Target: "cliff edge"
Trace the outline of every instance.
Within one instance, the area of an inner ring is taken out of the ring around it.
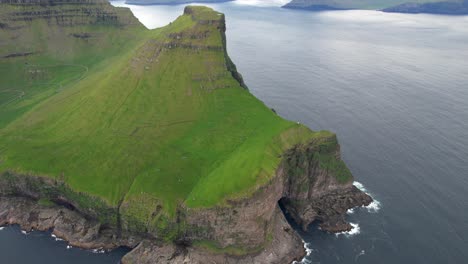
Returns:
[[[300,238],[285,220],[280,205],[305,229],[312,222],[319,221],[324,230],[335,232],[351,229],[343,218],[348,208],[370,204],[371,198],[352,186],[353,177],[340,157],[339,145],[334,134],[326,131],[313,131],[299,124],[282,119],[250,93],[226,51],[225,24],[224,15],[206,7],[186,7],[183,15],[166,27],[155,30],[146,30],[127,9],[111,7],[107,2],[98,0],[42,1],[4,1],[0,2],[0,34],[3,42],[0,51],[0,91],[6,95],[0,102],[0,224],[18,224],[27,230],[48,230],[77,247],[111,249],[122,245],[134,248],[122,261],[126,263],[205,263],[210,260],[220,263],[282,263],[300,259],[304,254]]]

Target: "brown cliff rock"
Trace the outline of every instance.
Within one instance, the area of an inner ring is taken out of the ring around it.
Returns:
[[[90,249],[95,248],[111,249],[120,246],[136,247],[123,259],[123,263],[210,263],[285,263],[299,259],[305,254],[299,237],[286,221],[279,207],[279,203],[304,230],[314,221],[319,221],[322,229],[331,232],[349,231],[351,227],[345,220],[346,211],[353,207],[367,205],[372,201],[370,197],[352,185],[352,178],[340,178],[341,172],[333,166],[324,167],[321,161],[327,157],[340,164],[339,146],[336,142],[336,138],[332,136],[320,142],[312,142],[294,147],[283,155],[283,161],[278,169],[275,177],[267,184],[259,188],[253,196],[240,200],[230,201],[228,205],[202,209],[181,208],[180,220],[173,225],[185,225],[184,232],[171,244],[149,234],[134,234],[118,221],[112,222],[119,209],[110,209],[109,217],[99,219],[99,213],[89,208],[81,208],[79,203],[74,203],[69,191],[61,184],[54,181],[32,176],[7,174],[3,174],[0,189],[0,204],[0,225],[17,224],[26,230],[52,230],[55,235],[68,241],[73,246]],[[40,205],[37,201],[45,196],[57,205],[49,206]]]

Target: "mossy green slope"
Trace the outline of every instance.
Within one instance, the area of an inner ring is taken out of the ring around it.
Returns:
[[[126,50],[130,49],[146,30],[138,21],[128,9],[111,7],[106,0],[83,1],[79,0],[59,1],[48,1],[32,0],[28,1],[0,0],[0,128],[2,128],[29,110],[38,103],[78,82],[82,78],[86,76],[92,67],[101,67],[100,63],[121,53]]]
[[[97,52],[85,45],[75,51],[76,55],[70,58],[76,68],[58,67],[56,71],[50,71],[50,78],[36,100],[15,112],[9,112],[10,103],[0,109],[0,114],[5,127],[0,130],[0,170],[49,177],[63,181],[74,191],[101,198],[112,207],[120,206],[121,214],[155,228],[164,229],[169,219],[174,217],[177,207],[203,208],[224,205],[227,200],[247,197],[273,177],[280,162],[282,153],[296,144],[318,138],[335,136],[328,132],[314,132],[301,125],[282,119],[242,87],[239,76],[226,53],[224,35],[224,15],[205,7],[191,7],[178,19],[166,27],[150,31],[135,25],[116,28],[103,43],[113,43],[103,47],[92,46],[105,54]],[[31,60],[47,61],[52,65],[61,60],[44,53],[33,57],[8,59],[8,64],[17,68],[1,74],[14,76],[5,84],[22,87],[21,74],[25,61],[32,65]],[[28,100],[19,98],[12,106],[19,107]],[[84,73],[76,65],[88,67]]]

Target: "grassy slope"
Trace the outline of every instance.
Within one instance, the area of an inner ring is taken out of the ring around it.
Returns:
[[[306,8],[312,8],[315,6],[328,6],[333,8],[344,9],[358,9],[379,10],[409,2],[414,3],[420,3],[437,2],[442,0],[293,0],[285,6],[287,7]],[[454,1],[458,0],[451,0]]]
[[[182,203],[189,207],[208,207],[225,203],[226,199],[246,197],[271,179],[280,161],[280,155],[293,145],[317,137],[332,137],[330,132],[313,132],[302,126],[279,117],[241,86],[228,71],[221,33],[214,25],[197,23],[201,20],[219,20],[222,15],[207,8],[197,7],[194,20],[189,14],[182,16],[165,28],[149,31],[137,27],[129,31],[115,30],[98,45],[99,54],[84,45],[73,50],[73,54],[86,54],[82,56],[70,56],[69,62],[57,63],[58,59],[50,56],[39,56],[27,59],[28,64],[47,65],[40,69],[51,67],[44,84],[23,82],[25,59],[1,60],[3,64],[16,66],[3,72],[1,76],[9,76],[3,87],[11,86],[31,92],[31,96],[0,106],[0,115],[4,128],[0,130],[0,171],[10,170],[65,180],[73,190],[100,197],[115,207],[123,200],[123,213],[145,222],[150,221],[157,205],[161,205],[167,217],[173,216],[178,205]],[[130,41],[125,34],[138,36],[139,41]],[[184,48],[180,45],[199,45],[200,49]],[[192,38],[186,36],[198,36],[210,32],[206,38]],[[170,37],[174,33],[182,33],[182,38]],[[127,41],[123,46],[119,41]],[[162,225],[160,221],[153,225]]]
[[[98,67],[100,63],[131,47],[134,43],[145,31],[143,26],[138,24],[121,26],[117,25],[111,25],[105,21],[96,24],[92,16],[87,19],[88,14],[82,14],[74,26],[58,26],[53,20],[43,19],[34,19],[33,23],[26,21],[11,21],[11,12],[54,11],[76,9],[77,5],[60,5],[43,7],[24,5],[10,5],[2,4],[0,10],[0,24],[6,24],[4,28],[0,27],[0,129],[31,109],[38,103],[60,91],[75,84],[82,78],[86,76],[91,67]],[[119,16],[119,23],[124,24],[136,20],[129,10],[110,7],[107,3],[100,5],[90,5],[78,6],[78,8],[88,8],[92,10],[103,10]],[[35,55],[24,57],[19,57],[6,59],[1,57],[20,52],[31,52]],[[72,37],[71,34],[80,34],[84,32],[89,33],[92,37],[88,39],[80,39]]]

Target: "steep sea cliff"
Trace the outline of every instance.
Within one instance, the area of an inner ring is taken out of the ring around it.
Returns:
[[[173,216],[163,210],[168,210],[151,196],[131,196],[127,194],[114,204],[90,191],[75,188],[63,172],[54,177],[28,170],[8,167],[24,156],[24,152],[9,152],[17,145],[5,140],[6,154],[2,153],[2,171],[0,178],[0,225],[17,224],[26,230],[51,230],[56,236],[66,240],[73,246],[90,249],[97,248],[110,249],[122,246],[135,248],[123,259],[124,263],[184,262],[203,263],[208,259],[223,263],[281,263],[300,259],[304,254],[300,238],[285,220],[279,208],[280,203],[304,229],[312,222],[319,221],[323,229],[335,232],[350,230],[351,226],[344,221],[344,215],[349,208],[370,204],[371,198],[352,186],[353,177],[341,159],[339,146],[335,135],[327,131],[313,132],[294,123],[293,128],[275,138],[275,144],[285,148],[279,155],[271,149],[268,157],[277,162],[271,176],[264,168],[259,174],[264,178],[246,192],[215,205],[195,207],[187,204],[195,200],[177,204]],[[10,46],[6,47],[2,63],[14,63],[18,60],[49,53],[59,57],[68,43],[75,43],[99,50],[107,38],[103,38],[111,29],[120,33],[115,39],[128,37],[130,42],[118,42],[124,46],[132,44],[130,39],[141,34],[142,28],[127,9],[114,9],[104,1],[72,1],[54,4],[38,1],[21,2],[16,0],[11,9],[10,2],[4,3],[2,17],[2,34],[7,35],[28,31],[31,23],[38,21],[47,25],[62,45],[44,50],[28,43],[21,42],[17,49],[22,52],[12,53]],[[164,43],[152,38],[140,45],[135,56],[131,58],[130,73],[143,75],[165,56],[175,56],[184,52],[184,59],[199,53],[223,55],[223,63],[218,65],[209,60],[204,65],[211,70],[215,65],[224,70],[223,74],[192,77],[191,81],[205,81],[214,87],[206,86],[201,93],[210,95],[216,90],[228,89],[215,81],[225,78],[240,88],[245,88],[242,78],[228,57],[226,52],[224,15],[206,8],[187,7],[181,19],[173,27],[183,26],[184,32],[164,32]],[[19,138],[14,126],[4,132],[13,142]],[[186,91],[184,86],[185,96],[192,98],[192,89]],[[7,44],[14,44],[17,38],[11,38]],[[244,89],[234,90],[243,94],[248,92]],[[35,74],[42,70],[33,70],[26,73]],[[19,13],[16,7],[27,7]],[[67,99],[78,93],[68,95],[60,100]],[[268,115],[277,118],[268,108]],[[133,198],[152,198],[142,201]],[[61,89],[56,89],[55,93],[60,95]],[[130,135],[139,132],[137,127]],[[32,147],[22,141],[26,148]],[[72,82],[80,82],[81,77]],[[37,162],[29,160],[34,166]]]
[[[122,263],[205,263],[210,260],[220,263],[283,263],[301,259],[305,255],[300,237],[286,221],[279,205],[281,204],[297,223],[305,230],[310,223],[318,220],[323,230],[332,232],[351,231],[351,225],[344,220],[347,210],[359,206],[369,205],[372,200],[369,196],[355,187],[351,181],[340,182],[334,169],[321,166],[321,159],[332,157],[340,161],[340,152],[335,135],[324,138],[322,142],[312,142],[297,146],[285,153],[282,164],[271,182],[257,191],[251,198],[239,201],[233,201],[229,206],[199,210],[189,210],[185,212],[188,228],[185,235],[173,243],[166,243],[151,235],[132,232],[119,225],[113,226],[103,224],[97,219],[102,218],[102,210],[91,212],[81,209],[74,200],[69,200],[58,190],[60,185],[56,182],[47,182],[36,176],[3,174],[0,189],[0,225],[17,224],[27,231],[36,230],[46,231],[51,229],[56,236],[69,242],[71,246],[89,249],[112,249],[122,246],[135,248],[123,258]],[[231,247],[234,237],[237,245],[246,245],[245,249]],[[44,202],[44,195],[47,199],[53,203]]]

